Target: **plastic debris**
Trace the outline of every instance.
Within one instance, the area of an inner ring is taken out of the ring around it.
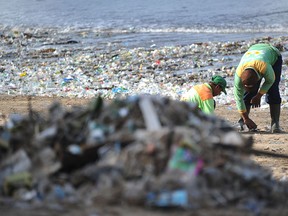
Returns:
[[[149,47],[139,47],[119,46],[113,47],[102,44],[100,49],[99,44],[83,43],[76,40],[63,40],[63,37],[71,37],[71,31],[58,33],[56,29],[49,31],[18,29],[16,38],[13,29],[4,28],[1,33],[0,45],[1,49],[0,82],[0,93],[12,95],[26,95],[92,98],[96,95],[100,95],[106,99],[113,99],[133,94],[156,94],[169,97],[173,99],[178,99],[194,85],[207,81],[215,74],[226,77],[228,83],[227,96],[223,94],[217,97],[217,104],[231,104],[235,103],[233,95],[233,76],[242,54],[250,45],[259,41],[281,47],[281,52],[284,61],[281,79],[279,87],[283,103],[286,104],[288,100],[287,87],[288,72],[286,59],[288,55],[287,37],[272,38],[266,37],[249,41],[216,42],[194,43],[189,45],[160,47],[156,45]]]
[[[1,149],[2,155],[0,162],[0,197],[7,196],[12,197],[16,201],[64,202],[76,201],[84,204],[120,204],[125,203],[144,207],[149,206],[161,208],[181,208],[186,209],[212,207],[226,207],[233,206],[259,212],[265,207],[287,205],[288,188],[287,181],[277,181],[273,179],[270,171],[257,164],[251,159],[253,140],[243,136],[232,126],[223,120],[211,115],[205,115],[195,105],[159,96],[139,95],[122,99],[106,100],[100,97],[96,98],[87,106],[72,107],[66,110],[58,103],[51,104],[47,115],[40,116],[30,109],[30,115],[7,121],[8,126],[4,124],[0,131],[0,136],[9,146]],[[19,140],[26,140],[23,145],[18,145]],[[5,133],[9,133],[9,139],[5,139]]]

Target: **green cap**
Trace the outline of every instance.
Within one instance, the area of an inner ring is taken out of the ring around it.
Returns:
[[[227,85],[227,84],[226,80],[222,77],[218,75],[216,75],[212,77],[212,81],[214,84],[222,86],[221,87],[223,92],[227,95],[227,93],[225,89]]]

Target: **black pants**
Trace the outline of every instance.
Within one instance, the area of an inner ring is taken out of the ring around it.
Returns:
[[[281,77],[282,69],[282,65],[283,59],[282,61],[282,56],[280,55],[277,60],[272,67],[274,71],[275,76],[275,80],[273,84],[270,88],[266,94],[265,99],[265,101],[269,104],[281,104],[281,98],[279,90],[279,85]],[[246,107],[246,109],[249,109],[251,105],[250,101],[258,92],[262,79],[260,79],[257,84],[257,88],[252,92],[245,92],[244,95],[244,100]]]

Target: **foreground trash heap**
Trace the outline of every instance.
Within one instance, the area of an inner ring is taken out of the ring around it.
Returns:
[[[185,209],[222,206],[236,206],[252,209],[261,207],[287,205],[288,185],[273,179],[270,171],[261,167],[251,160],[249,150],[252,146],[253,140],[244,137],[223,120],[216,117],[206,115],[199,110],[194,105],[157,96],[138,95],[106,102],[100,97],[96,98],[88,105],[66,109],[61,104],[56,102],[50,105],[47,115],[40,115],[31,108],[28,116],[12,115],[5,125],[1,127],[0,138],[0,194],[1,200],[10,199],[31,203],[36,202],[69,202],[82,203],[86,205],[101,204],[122,204],[159,207],[179,207]]]

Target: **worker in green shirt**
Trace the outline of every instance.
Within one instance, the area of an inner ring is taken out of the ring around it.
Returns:
[[[227,94],[225,89],[227,85],[226,80],[222,77],[217,75],[212,77],[212,79],[209,83],[205,83],[193,86],[181,99],[183,101],[189,102],[197,104],[198,108],[202,110],[204,113],[209,114],[213,114],[216,106],[215,99],[214,101],[213,97],[219,95],[223,92]]]
[[[260,107],[261,103],[261,99],[264,94],[266,94],[265,100],[269,104],[271,120],[271,133],[280,133],[281,131],[279,123],[281,100],[279,89],[279,85],[282,68],[282,56],[277,48],[269,44],[255,44],[249,48],[247,52],[243,55],[236,70],[234,81],[234,92],[237,108],[241,116],[239,123],[243,131],[243,125],[246,124],[249,129],[252,130],[257,128],[257,126],[253,120],[249,118],[250,108]],[[263,77],[264,81],[262,85],[261,84]]]

